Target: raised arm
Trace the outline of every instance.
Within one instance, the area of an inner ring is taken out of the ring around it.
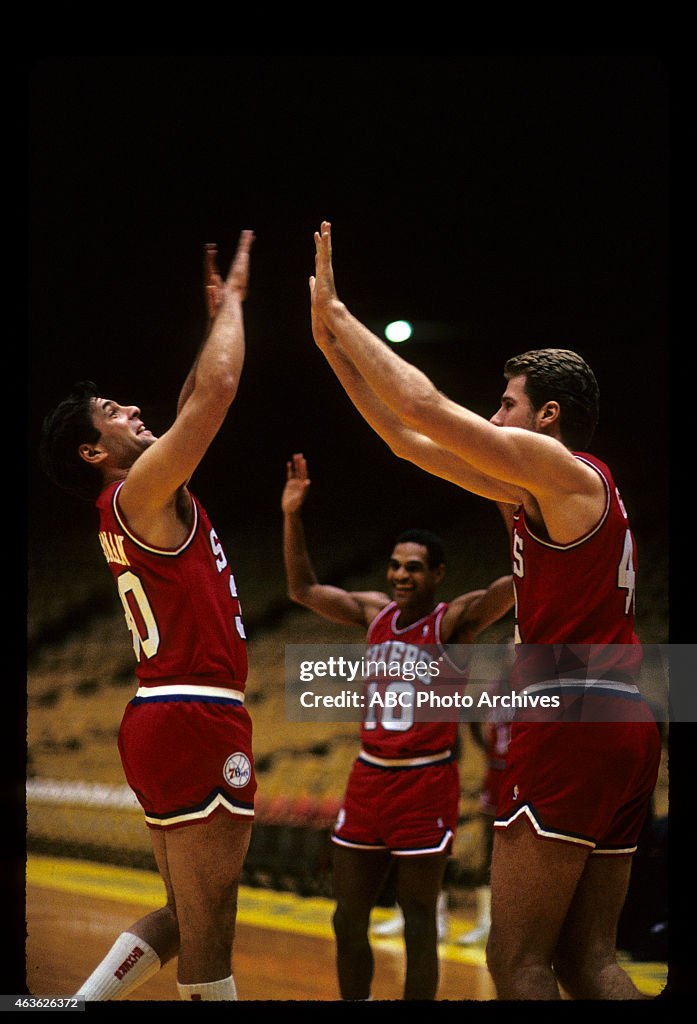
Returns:
[[[281,505],[283,514],[283,554],[290,599],[335,622],[366,627],[380,610],[390,601],[388,596],[378,592],[350,592],[340,588],[318,582],[308,553],[301,511],[310,485],[306,461],[302,454],[295,454],[287,464],[287,478],[282,497]]]
[[[210,333],[219,307],[223,298],[225,283],[221,277],[217,265],[217,248],[215,244],[207,244],[204,251],[204,283],[207,317],[205,334],[191,368],[181,389],[178,401],[177,410],[178,416],[193,390],[200,353]]]
[[[407,426],[372,389],[358,371],[316,312],[313,301],[315,278],[310,277],[312,331],[314,339],[352,403],[370,426],[382,438],[397,457],[413,463],[425,471],[454,483],[461,487],[479,495],[499,502],[508,502],[513,507],[519,500],[518,492],[514,488],[484,475],[453,453],[437,444],[429,437]]]
[[[512,575],[506,575],[496,579],[485,589],[464,594],[450,603],[443,624],[449,643],[456,644],[472,643],[485,629],[506,615],[514,607],[514,592]]]
[[[184,398],[174,424],[145,451],[132,466],[120,493],[120,506],[135,530],[142,529],[147,537],[160,528],[162,512],[174,510],[178,491],[188,480],[219,430],[236,395],[244,360],[245,345],[243,307],[248,285],[250,251],[254,237],[252,231],[243,231],[229,272],[220,289],[220,300],[212,326],[199,353],[189,379],[190,391]]]
[[[316,255],[313,297],[316,314],[335,337],[361,376],[375,393],[396,415],[401,422],[454,454],[483,475],[508,485],[518,491],[520,501],[527,491],[539,500],[562,493],[583,491],[592,479],[560,442],[546,435],[513,427],[499,427],[475,413],[453,402],[440,392],[425,374],[405,361],[351,314],[336,292],[332,262],[331,226],[325,221],[315,236]],[[460,485],[469,490],[468,482]]]

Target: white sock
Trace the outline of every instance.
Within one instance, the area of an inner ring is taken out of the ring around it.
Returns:
[[[180,999],[188,1001],[237,1001],[237,993],[233,975],[227,978],[214,982],[195,984],[184,984],[177,982]]]
[[[84,997],[86,1001],[105,1001],[122,999],[128,994],[160,970],[162,964],[157,954],[144,940],[129,932],[124,932],[118,938],[107,955],[85,982],[76,994]]]

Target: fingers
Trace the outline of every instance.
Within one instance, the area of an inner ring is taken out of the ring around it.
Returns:
[[[243,252],[248,254],[255,239],[254,231],[250,230],[243,230],[240,235],[238,246],[238,253]]]
[[[255,239],[254,232],[250,230],[243,230],[240,235],[237,250],[228,274],[226,285],[238,290],[243,300],[246,296],[249,274],[249,257],[251,248]]]
[[[246,269],[251,248],[255,238],[253,231],[245,230],[241,232],[236,253],[232,265],[232,272],[240,272],[243,267]]]
[[[287,471],[288,479],[297,479],[304,482],[308,480],[307,469],[307,464],[303,453],[297,453],[292,456],[292,460],[287,462]]]
[[[204,254],[204,278],[209,284],[217,275],[217,246],[213,243],[209,243],[205,245]]]

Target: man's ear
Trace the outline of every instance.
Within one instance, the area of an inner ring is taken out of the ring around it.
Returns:
[[[106,452],[99,448],[97,443],[91,444],[84,444],[80,445],[78,451],[81,458],[90,464],[97,465],[106,457]]]
[[[538,412],[540,428],[547,430],[554,424],[558,423],[560,415],[560,406],[558,402],[554,401],[547,401]]]

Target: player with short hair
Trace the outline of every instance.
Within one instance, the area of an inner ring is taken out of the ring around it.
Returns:
[[[310,484],[305,456],[296,453],[288,463],[286,484],[282,495],[284,558],[290,599],[331,620],[367,630],[365,708],[361,726],[361,749],[351,771],[333,834],[334,925],[339,985],[342,999],[369,999],[374,967],[368,932],[370,916],[393,864],[397,872],[397,900],[403,913],[406,954],[405,999],[435,999],[438,981],[437,903],[458,819],[460,788],[456,749],[458,727],[457,716],[434,715],[418,717],[416,692],[433,687],[433,679],[422,680],[411,674],[392,675],[391,666],[434,662],[440,659],[443,680],[462,693],[468,674],[449,659],[448,647],[472,643],[484,629],[513,607],[512,577],[500,577],[486,589],[464,593],[446,604],[435,596],[445,574],[445,556],[441,539],[428,530],[408,530],[398,536],[388,561],[387,578],[392,594],[372,591],[354,592],[318,582],[308,553],[301,512]],[[390,710],[387,691],[408,691],[407,707]],[[388,669],[370,668],[370,662],[388,664]]]
[[[226,280],[217,273],[215,246],[206,249],[206,286],[210,318],[209,329],[180,394],[176,417],[170,428],[158,438],[144,425],[139,408],[105,397],[93,383],[83,381],[45,418],[41,444],[42,467],[62,489],[97,502],[100,545],[118,589],[137,662],[138,690],[123,714],[118,743],[125,776],[142,806],[166,894],[166,905],[142,918],[123,933],[77,994],[90,1001],[121,1000],[175,956],[179,998],[190,1001],[228,1001],[238,998],[231,963],[239,881],[251,834],[256,786],[253,763],[251,721],[244,705],[247,654],[237,589],[223,546],[201,503],[189,490],[188,482],[221,427],[236,394],[244,360],[243,303],[247,292],[252,231],[243,231]]]
[[[561,988],[573,998],[640,999],[642,995],[616,961],[616,931],[629,880],[631,859],[656,781],[660,755],[660,735],[633,683],[642,657],[633,625],[637,553],[628,518],[608,466],[584,450],[590,443],[598,417],[598,386],[592,371],[576,352],[559,349],[534,350],[508,362],[500,410],[488,420],[449,399],[422,373],[389,348],[353,316],[337,295],[333,273],[330,223],[324,221],[315,236],[315,273],[310,279],[312,321],[322,323],[314,338],[358,409],[398,455],[471,491],[514,509],[512,555],[519,650],[511,681],[562,692],[563,697],[596,688],[625,713],[612,721],[514,721],[497,815],[492,871],[492,926],[487,949],[488,964],[500,999],[559,999]],[[573,679],[567,692],[550,655],[555,644],[599,646],[602,656],[595,678]],[[390,432],[382,433],[380,406],[391,423]]]

